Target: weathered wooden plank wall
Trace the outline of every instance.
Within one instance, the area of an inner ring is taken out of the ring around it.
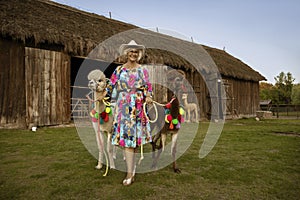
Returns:
[[[167,92],[166,82],[167,78],[166,76],[167,70],[167,66],[161,65],[147,65],[147,70],[148,68],[150,81],[152,83],[153,87],[153,99],[158,102],[162,103],[166,103],[168,101]]]
[[[209,93],[205,82],[204,79],[201,74],[197,71],[187,70],[189,71],[185,71],[186,77],[186,78],[192,86],[194,91],[193,92],[197,98],[199,109],[200,119],[203,119],[208,117],[208,112],[210,109],[210,102],[208,102],[208,93]],[[193,98],[193,94],[189,94],[188,97],[188,102],[195,102],[195,100]]]
[[[0,122],[0,126],[11,127],[25,127],[51,125],[69,123],[71,114],[70,107],[71,103],[70,96],[70,56],[60,52],[30,48],[18,43],[4,40],[0,40]],[[224,77],[230,84],[232,95],[232,109],[235,109],[240,116],[254,116],[259,106],[259,82],[241,80],[232,78]],[[211,100],[210,95],[203,77],[197,72],[190,70],[185,70],[186,78],[193,87],[196,96],[199,104],[201,118],[210,118],[211,110]],[[149,65],[148,67],[150,74],[151,82],[155,83],[166,81],[166,76],[167,66],[159,66]],[[168,101],[167,88],[158,84],[154,84],[154,100],[163,103]],[[189,99],[190,103],[194,99]],[[191,94],[189,98],[193,98]]]
[[[246,117],[256,116],[256,111],[259,110],[259,82],[257,82],[227,78],[227,80],[231,83],[232,87],[232,91],[234,99],[233,102],[233,107],[241,117],[245,116]]]
[[[68,123],[70,120],[70,57],[60,52],[31,48],[25,47],[25,67],[26,71],[25,75],[26,85],[26,109],[27,123],[28,127],[35,126],[54,125]]]
[[[25,128],[26,124],[25,118],[26,120],[25,105],[26,107],[25,98],[25,87],[24,54],[24,45],[16,42],[4,40],[0,39],[0,127],[17,128]]]
[[[226,101],[222,102],[223,111],[225,111],[226,106],[226,117],[230,118],[237,114],[241,117],[248,117],[255,116],[256,112],[259,108],[259,82],[249,81],[224,77],[222,81],[226,81],[226,86],[224,89],[228,92],[226,95]],[[211,83],[205,83],[204,79],[200,73],[187,70],[189,71],[185,71],[187,79],[193,87],[195,93],[197,97],[200,109],[200,117],[203,119],[209,119],[213,117],[217,118],[219,116],[211,116],[212,110],[213,109],[220,109],[216,107],[211,109],[211,101],[218,101],[218,92],[216,87],[215,95],[210,95],[206,85]],[[219,112],[217,110],[213,110],[214,114]],[[218,80],[210,80],[215,82]],[[189,101],[193,101],[190,98]],[[206,77],[208,80],[210,79]]]

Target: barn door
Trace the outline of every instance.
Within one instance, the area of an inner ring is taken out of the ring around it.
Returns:
[[[27,125],[28,127],[35,126],[54,125],[66,123],[70,121],[70,57],[60,52],[58,52],[25,47],[25,65],[26,99],[26,107]]]
[[[25,83],[24,60],[24,45],[20,43],[13,41],[9,41],[0,39],[0,127],[19,128],[26,128],[25,111],[26,106],[25,99]]]

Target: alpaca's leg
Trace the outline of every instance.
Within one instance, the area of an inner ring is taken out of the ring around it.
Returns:
[[[179,173],[182,171],[178,168],[177,169],[176,160],[177,144],[178,135],[179,134],[175,133],[173,134],[172,135],[172,139],[171,152],[173,160],[173,168],[174,172]]]
[[[152,141],[152,156],[153,162],[151,168],[156,169],[157,167],[158,160],[162,151],[162,147],[161,132],[160,132],[156,134],[155,135]],[[157,146],[157,143],[159,139],[159,146]],[[157,151],[156,153],[156,149],[158,149]]]
[[[164,151],[166,142],[166,137],[168,136],[164,133],[161,134],[162,146],[162,151]]]
[[[190,122],[191,118],[191,109],[188,109],[188,117],[187,122]]]
[[[116,159],[117,150],[117,146],[115,145],[113,145],[113,159]]]
[[[197,106],[195,106],[195,113],[196,123],[200,122],[199,121],[198,114]]]
[[[101,132],[98,128],[98,124],[97,122],[93,122],[93,127],[95,131],[96,139],[98,150],[98,162],[97,166],[95,166],[96,169],[100,169],[102,168],[103,158],[103,137]]]
[[[172,138],[171,151],[172,156],[174,154],[175,155],[176,154],[176,150],[177,140],[178,135],[179,134],[176,133],[172,134]]]
[[[115,166],[113,156],[113,145],[111,143],[112,136],[109,132],[108,134],[107,141],[107,149],[109,160],[110,167],[111,169],[115,169]]]

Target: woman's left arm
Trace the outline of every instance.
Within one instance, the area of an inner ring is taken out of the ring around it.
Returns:
[[[152,103],[152,85],[149,79],[149,74],[148,70],[144,67],[143,69],[143,73],[144,79],[143,77],[145,87],[144,94],[144,96],[146,97],[145,101],[146,99],[146,103]]]

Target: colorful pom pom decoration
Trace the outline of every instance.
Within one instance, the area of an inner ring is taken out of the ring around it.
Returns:
[[[100,124],[104,124],[104,122],[102,118],[100,118]]]
[[[96,112],[96,110],[92,109],[91,112],[91,113],[93,116]]]
[[[109,120],[109,115],[106,115],[105,119],[104,117],[104,122],[108,122]]]
[[[172,108],[171,107],[171,103],[169,103],[164,106],[168,109]]]
[[[98,122],[98,118],[100,120],[100,124],[104,124],[102,123],[110,121],[109,120],[109,115],[112,114],[112,110],[110,106],[109,108],[108,105],[102,113],[100,113],[100,114],[93,109],[90,111],[90,115],[92,119],[92,122]]]
[[[173,119],[172,122],[175,126],[176,125],[178,124],[178,119]]]
[[[105,112],[109,114],[111,112],[111,108],[110,107],[106,107],[105,110]]]
[[[169,113],[169,115],[167,115],[167,119],[170,123],[172,121],[172,117]]]
[[[184,115],[184,111],[185,112],[183,108],[181,106],[179,109],[179,113],[180,115]]]
[[[171,130],[175,128],[174,127],[173,122],[172,124],[171,122],[169,127]]]
[[[169,123],[168,118],[167,120],[168,115],[165,115],[165,122],[168,123]]]

